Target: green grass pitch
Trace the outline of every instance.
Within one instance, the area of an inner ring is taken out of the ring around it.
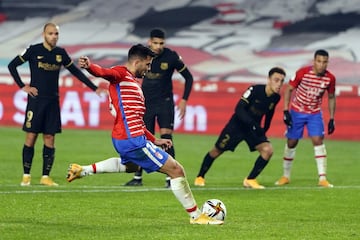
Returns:
[[[175,134],[174,138],[177,160],[183,164],[198,205],[211,198],[221,199],[226,205],[228,213],[224,226],[200,226],[190,225],[188,216],[171,192],[163,187],[165,176],[158,173],[148,174],[144,173],[144,187],[122,187],[123,184],[132,178],[132,174],[99,174],[67,183],[65,178],[68,165],[73,162],[87,164],[116,155],[111,143],[110,131],[72,130],[66,129],[56,137],[56,158],[51,175],[60,186],[51,188],[38,185],[42,167],[41,152],[43,143],[40,135],[36,146],[32,172],[32,187],[19,187],[22,173],[21,152],[25,134],[18,128],[9,128],[1,127],[0,172],[0,240],[25,239],[94,239],[98,240],[121,239],[227,239],[360,239],[360,216],[359,212],[360,190],[359,166],[360,142],[325,140],[328,156],[328,179],[336,186],[332,189],[321,189],[317,187],[317,173],[310,139],[305,139],[300,142],[293,168],[291,183],[285,187],[275,187],[274,182],[282,175],[282,155],[285,139],[270,139],[275,150],[272,160],[258,178],[259,182],[268,188],[261,190],[247,190],[242,187],[242,180],[248,174],[258,153],[249,153],[246,143],[241,143],[234,153],[226,153],[215,161],[206,178],[206,186],[202,188],[192,186],[205,153],[211,148],[217,136]]]

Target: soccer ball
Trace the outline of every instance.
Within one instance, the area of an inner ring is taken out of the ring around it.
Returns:
[[[215,218],[215,219],[224,221],[227,213],[226,207],[224,203],[221,200],[217,199],[209,199],[203,204],[201,210],[202,212],[210,217]]]

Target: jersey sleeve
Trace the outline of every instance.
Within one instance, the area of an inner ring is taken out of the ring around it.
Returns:
[[[265,116],[264,127],[264,131],[267,132],[270,127],[271,122],[273,118],[275,111],[275,109],[280,100],[280,95],[278,95],[278,96],[275,102],[274,101],[274,106]]]
[[[290,79],[289,84],[290,85],[295,88],[299,85],[304,74],[303,69],[301,69],[297,71],[296,72],[294,77]]]
[[[183,94],[182,99],[187,100],[188,100],[189,97],[192,89],[193,81],[193,77],[188,68],[185,68],[185,70],[179,73],[184,77],[185,81],[184,91]]]
[[[30,58],[32,54],[33,50],[33,46],[31,45],[23,51],[19,56],[20,59],[24,62],[29,61]]]
[[[73,61],[68,54],[65,49],[62,49],[62,62],[63,66],[67,68],[74,63],[73,62]]]
[[[328,88],[328,93],[333,94],[335,93],[336,80],[335,76],[331,74],[330,77],[331,80]]]
[[[180,73],[187,68],[186,67],[186,66],[183,61],[181,56],[176,53],[178,52],[173,51],[174,65],[175,69]]]
[[[97,85],[96,87],[85,74],[77,67],[73,64],[69,64],[71,65],[68,65],[67,69],[82,82],[87,86],[94,91],[98,90],[97,89]]]
[[[89,68],[87,69],[89,73],[96,77],[101,77],[110,82],[115,82],[117,78],[118,79],[121,79],[121,75],[119,71],[115,71],[117,70],[114,68],[103,68],[100,66],[96,64],[91,64]]]
[[[32,53],[32,47],[30,46],[19,55],[14,58],[8,65],[8,67],[9,71],[17,85],[21,88],[23,88],[25,85],[20,76],[18,71],[17,70],[17,66],[19,66],[29,60]]]
[[[192,89],[193,81],[193,77],[191,73],[183,61],[180,55],[178,55],[174,50],[173,52],[175,60],[175,69],[182,75],[185,80],[184,92],[183,93],[182,99],[187,100],[188,100],[190,94]]]
[[[250,116],[247,110],[246,110],[248,106],[251,101],[254,89],[253,85],[246,90],[237,104],[235,108],[235,113],[239,120],[249,127],[255,124],[255,123],[254,119]]]
[[[150,131],[145,128],[144,131],[147,141],[148,140],[154,143],[156,138],[155,137]]]

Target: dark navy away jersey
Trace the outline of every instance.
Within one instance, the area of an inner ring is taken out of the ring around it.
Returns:
[[[58,96],[59,88],[59,73],[62,65],[66,67],[70,66],[73,62],[67,53],[64,49],[60,47],[56,47],[50,51],[41,43],[35,45],[31,45],[23,54],[18,57],[24,62],[28,61],[30,69],[31,75],[31,81],[30,85],[37,88],[38,90],[39,97],[46,96]]]
[[[176,69],[179,73],[186,67],[178,54],[168,48],[164,48],[164,51],[159,55],[154,58],[151,65],[151,70],[145,76],[143,80],[142,87],[146,101],[152,102],[154,100],[159,100],[169,98],[173,99],[173,92],[172,75]]]

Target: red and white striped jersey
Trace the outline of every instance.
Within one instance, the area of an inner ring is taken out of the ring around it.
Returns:
[[[155,137],[146,129],[143,119],[143,116],[145,112],[144,96],[138,81],[127,69],[125,66],[115,66],[111,68],[103,68],[95,64],[91,64],[88,70],[91,74],[97,77],[101,77],[109,81],[109,95],[111,103],[116,113],[112,133],[112,137],[119,140],[125,140],[145,135],[150,141],[154,141]]]
[[[299,69],[296,73],[296,77],[290,80],[289,84],[296,89],[296,90],[291,102],[291,108],[296,111],[310,114],[319,112],[321,109],[322,98],[326,90],[328,93],[335,93],[335,89],[336,79],[333,74],[326,70],[325,74],[321,76],[316,75],[313,70],[313,66],[308,66]]]

